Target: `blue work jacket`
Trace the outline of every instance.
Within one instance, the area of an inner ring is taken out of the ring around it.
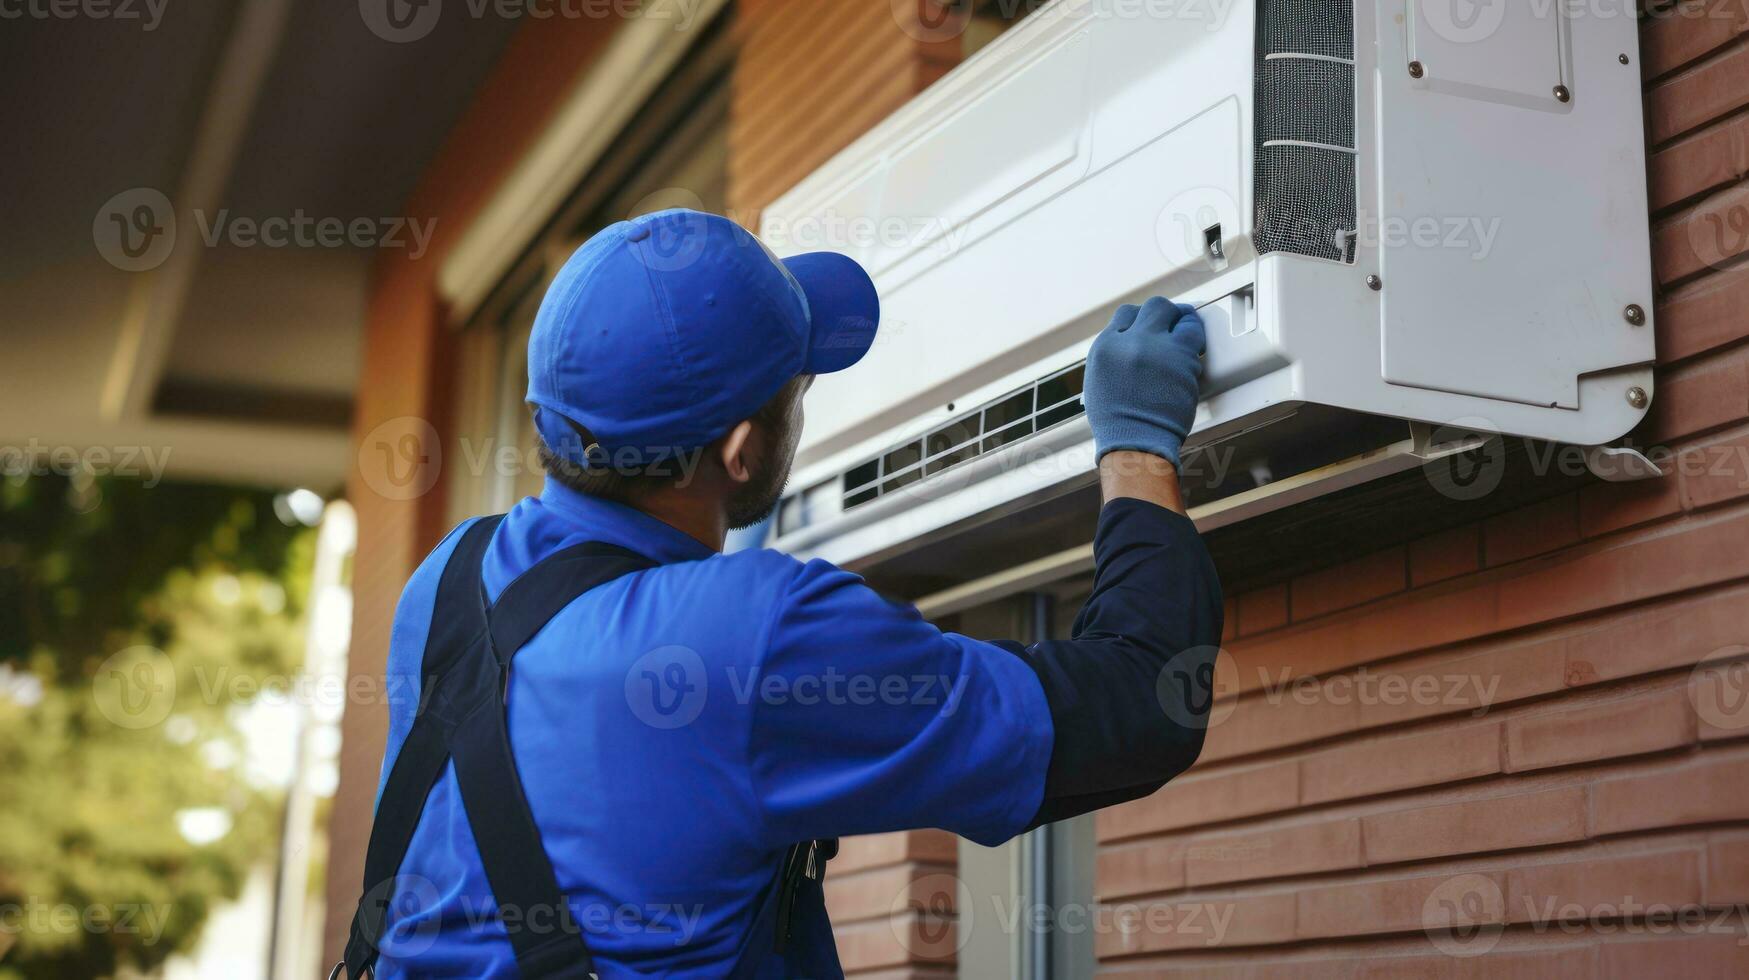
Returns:
[[[1053,745],[1052,711],[1036,670],[1012,649],[938,630],[910,607],[882,599],[852,573],[767,550],[721,555],[671,526],[630,508],[585,496],[550,481],[543,495],[516,504],[494,534],[481,570],[489,598],[546,556],[587,541],[621,545],[661,564],[596,587],[565,608],[516,655],[508,693],[508,729],[526,798],[561,888],[603,977],[722,977],[741,956],[786,850],[798,841],[935,826],[990,845],[1022,832],[1040,811]],[[515,961],[479,858],[452,766],[431,791],[403,862],[381,947],[378,976],[515,976]],[[415,718],[424,652],[440,575],[460,536],[458,527],[426,558],[405,588],[394,621],[388,664],[390,719],[384,779]],[[831,945],[822,916],[799,941]],[[786,972],[773,956],[764,976]]]

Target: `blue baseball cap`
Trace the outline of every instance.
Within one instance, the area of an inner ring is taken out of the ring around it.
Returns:
[[[726,217],[676,208],[614,224],[584,243],[563,266],[542,301],[528,345],[528,397],[540,436],[555,453],[582,466],[643,467],[707,445],[753,415],[796,375],[834,373],[857,363],[873,344],[879,320],[879,300],[871,278],[853,258],[822,251],[779,260],[760,240]],[[595,442],[585,446],[572,423],[586,429]]]

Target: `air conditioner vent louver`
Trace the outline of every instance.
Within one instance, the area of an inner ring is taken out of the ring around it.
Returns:
[[[842,509],[847,511],[899,489],[1085,414],[1081,398],[1085,362],[1056,372],[961,415],[918,438],[896,446],[845,471],[842,477]]]
[[[1326,0],[1263,0],[1258,4],[1255,143],[1255,243],[1259,254],[1282,251],[1340,261],[1352,261],[1357,215],[1355,174],[1354,39],[1352,3]]]

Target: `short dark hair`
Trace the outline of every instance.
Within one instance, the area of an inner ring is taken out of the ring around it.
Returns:
[[[633,504],[661,490],[679,485],[693,469],[680,465],[680,457],[672,455],[664,460],[643,468],[605,467],[585,467],[552,451],[537,431],[538,459],[548,476],[570,489],[582,494],[623,504]],[[798,376],[787,383],[751,417],[750,421],[771,436],[781,436],[792,405],[804,389],[805,376]],[[578,446],[589,447],[598,441],[585,427],[566,419],[578,437]]]

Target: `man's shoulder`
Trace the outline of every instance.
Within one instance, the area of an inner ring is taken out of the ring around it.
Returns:
[[[785,594],[805,571],[806,564],[787,554],[767,549],[751,549],[728,554],[717,554],[700,560],[659,567],[655,571],[678,585],[682,584],[710,591],[733,589],[741,598],[776,597]]]
[[[672,567],[695,576],[773,588],[780,595],[803,595],[820,589],[863,584],[861,576],[818,558],[804,560],[783,552],[767,549],[751,549],[729,554],[722,554]]]
[[[805,560],[777,551],[757,548],[654,569],[657,601],[676,605],[675,611],[704,620],[736,625],[727,632],[739,633],[742,628],[754,628],[763,634],[780,621],[831,616],[844,609],[858,607],[871,595],[861,577],[820,559]]]
[[[435,593],[443,572],[465,533],[478,523],[496,519],[492,517],[473,517],[463,521],[450,530],[426,555],[408,579],[402,594],[402,603],[422,593]]]

